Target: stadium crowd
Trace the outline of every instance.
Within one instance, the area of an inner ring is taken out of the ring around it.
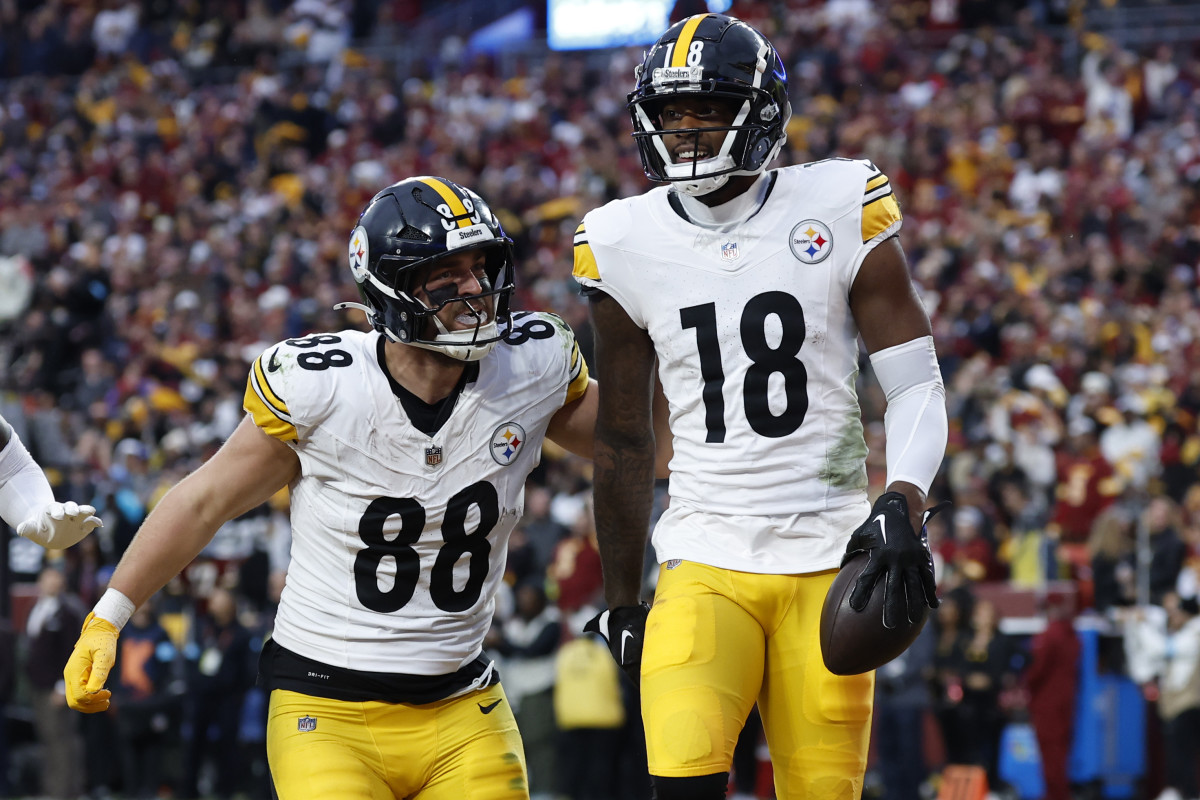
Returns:
[[[420,48],[403,73],[374,46],[421,20],[420,2],[310,0],[56,0],[0,2],[0,407],[63,496],[94,503],[106,526],[73,549],[47,557],[15,538],[8,554],[21,605],[0,654],[0,705],[12,720],[0,738],[0,796],[29,792],[52,796],[269,797],[254,663],[287,562],[286,496],[224,527],[205,554],[127,628],[112,715],[82,718],[66,711],[56,684],[80,623],[145,514],[172,484],[211,454],[239,422],[248,363],[271,341],[363,324],[332,305],[356,296],[344,249],[357,212],[379,188],[404,176],[436,173],[477,189],[500,213],[519,253],[519,306],[559,312],[589,348],[588,312],[570,277],[572,234],[585,210],[646,188],[624,105],[640,49],[498,57],[446,45]],[[832,157],[869,157],[892,179],[907,219],[900,236],[932,319],[950,406],[951,448],[931,498],[953,500],[955,510],[929,523],[945,605],[929,627],[928,646],[878,675],[880,726],[897,710],[936,720],[939,736],[917,746],[918,775],[869,783],[868,792],[899,798],[948,763],[979,763],[997,787],[999,738],[1006,722],[1037,716],[1038,648],[1001,631],[1005,610],[988,585],[1029,591],[1047,616],[1089,614],[1132,639],[1148,635],[1165,607],[1171,637],[1195,630],[1200,571],[1200,151],[1200,62],[1190,44],[1130,49],[1078,25],[1077,4],[1053,18],[1057,4],[793,0],[777,3],[734,2],[730,11],[768,34],[788,64],[794,113],[783,157],[790,164]],[[647,797],[636,721],[605,650],[579,634],[602,588],[589,506],[589,464],[549,451],[529,487],[525,519],[511,542],[506,596],[490,639],[523,730],[535,796]],[[1161,662],[1123,658],[1173,743],[1195,764],[1200,748],[1200,688],[1175,699],[1178,681]],[[1198,791],[1153,758],[1140,795],[1151,799],[1165,786],[1192,798]],[[882,393],[862,383],[868,442],[882,442]],[[753,729],[734,777],[742,794],[758,791]],[[880,735],[876,763],[882,774],[909,757]],[[869,462],[873,492],[885,478],[877,445]],[[592,698],[592,707],[555,703],[556,694]]]

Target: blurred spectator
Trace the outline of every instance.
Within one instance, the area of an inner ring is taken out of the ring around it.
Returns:
[[[1149,571],[1149,599],[1152,604],[1161,605],[1166,593],[1173,591],[1187,556],[1187,546],[1180,537],[1178,506],[1168,498],[1160,496],[1151,499],[1142,513],[1141,522],[1149,537],[1151,556]]]
[[[8,708],[15,692],[17,663],[17,636],[10,623],[7,619],[0,617],[0,797],[9,797],[8,777],[9,763],[8,720]]]
[[[1161,468],[1159,460],[1161,443],[1159,434],[1155,427],[1147,418],[1147,405],[1145,399],[1135,394],[1125,394],[1117,400],[1117,407],[1122,415],[1104,430],[1099,441],[1101,453],[1113,468],[1136,489],[1146,489],[1151,479],[1157,475]]]
[[[96,13],[93,25],[93,40],[98,54],[102,56],[119,56],[126,51],[134,34],[138,29],[139,11],[138,4],[119,0],[105,0],[101,5],[101,10]]]
[[[941,552],[946,563],[973,581],[992,579],[999,577],[1001,569],[996,559],[993,545],[985,532],[986,522],[983,512],[976,506],[964,506],[956,511],[953,517],[953,538],[941,545]]]
[[[557,544],[549,571],[550,577],[557,589],[557,605],[564,615],[571,615],[584,607],[597,606],[603,587],[599,553],[597,548],[594,521],[588,500],[585,511],[577,515],[568,536]]]
[[[555,660],[561,637],[561,625],[558,608],[547,604],[546,593],[540,581],[529,580],[515,588],[515,614],[502,625],[499,636],[490,636],[486,645],[504,657],[503,666],[505,692],[512,706],[525,748],[530,794],[532,800],[549,800],[554,794],[556,733],[554,705]]]
[[[924,725],[925,717],[931,706],[930,685],[935,669],[935,656],[938,634],[934,626],[927,624],[910,647],[904,653],[876,670],[875,717],[872,734],[876,743],[883,788],[882,797],[886,800],[920,800],[922,784],[926,776]]]
[[[1096,611],[1102,613],[1117,608],[1133,605],[1137,601],[1136,578],[1136,549],[1132,522],[1125,512],[1111,507],[1097,517],[1093,524],[1087,547],[1091,565],[1093,588],[1093,604]]]
[[[1114,138],[1118,140],[1128,139],[1133,130],[1133,100],[1125,86],[1124,69],[1116,58],[1107,58],[1099,64],[1098,74],[1084,77],[1089,80],[1086,106],[1087,118],[1084,134],[1090,138],[1099,139]]]
[[[556,678],[553,704],[556,723],[560,731],[557,741],[557,789],[559,794],[571,800],[605,800],[612,797],[626,796],[618,785],[620,752],[625,713],[622,697],[622,679],[606,645],[592,634],[583,634],[566,643],[558,652],[555,663]]]
[[[1125,651],[1131,677],[1142,685],[1157,681],[1158,710],[1165,747],[1165,788],[1158,800],[1184,800],[1200,795],[1196,771],[1200,746],[1200,607],[1195,597],[1181,598],[1172,591],[1163,597],[1163,606],[1140,607],[1126,615]]]
[[[179,697],[167,691],[176,652],[165,630],[158,624],[154,614],[154,599],[134,611],[118,642],[117,661],[113,671],[118,680],[109,686],[113,694],[113,702],[117,709],[116,720],[124,795],[132,800],[152,800],[158,797],[164,779],[163,768],[171,731],[177,728]]]
[[[1029,589],[1044,586],[1046,582],[1058,578],[1058,565],[1054,541],[1046,533],[1047,509],[1040,497],[1030,497],[1022,482],[1012,481],[1004,484],[1001,489],[1001,507],[1003,515],[1011,520],[1001,543],[1000,559],[1008,564],[1009,580],[1014,587]]]
[[[38,577],[38,597],[29,613],[26,625],[28,652],[25,666],[34,712],[35,729],[41,746],[41,794],[60,800],[69,800],[80,796],[84,786],[83,751],[77,727],[78,716],[67,707],[62,681],[62,670],[72,650],[86,613],[78,599],[67,593],[63,574],[55,567],[45,567]]]
[[[963,696],[963,667],[961,656],[965,649],[969,632],[968,624],[972,614],[972,605],[969,593],[962,589],[943,594],[941,605],[929,624],[935,629],[936,643],[933,658],[933,707],[945,750],[948,764],[967,764],[966,740],[962,728],[963,721],[959,712]]]
[[[242,766],[238,737],[244,694],[255,681],[256,661],[249,632],[237,619],[236,598],[227,588],[217,587],[209,595],[207,613],[196,620],[192,637],[184,651],[189,663],[184,702],[185,724],[183,778],[177,795],[182,798],[196,798],[210,794],[222,800],[230,800],[238,787]],[[211,763],[215,783],[201,795],[199,782],[205,763]]]
[[[1120,484],[1115,478],[1114,469],[1101,453],[1095,434],[1096,425],[1089,417],[1080,417],[1069,424],[1066,448],[1057,454],[1057,483],[1055,505],[1051,521],[1063,542],[1084,542],[1089,537],[1092,525],[1098,515],[1113,502],[1118,493]]]
[[[1028,696],[1030,718],[1037,737],[1046,789],[1044,800],[1073,800],[1068,777],[1068,763],[1075,719],[1079,664],[1081,646],[1073,625],[1073,598],[1052,592],[1045,599],[1044,610],[1047,621],[1047,629],[1033,638],[1029,663],[1023,677]]]
[[[539,564],[549,564],[558,544],[568,533],[567,527],[554,520],[550,512],[553,493],[547,486],[533,485],[527,487],[525,501],[525,510],[520,527],[524,532]]]
[[[998,748],[1005,717],[1000,705],[1001,693],[1015,684],[1017,671],[1014,667],[1014,655],[1011,644],[999,633],[997,613],[994,604],[986,599],[975,602],[971,615],[969,632],[960,642],[960,648],[956,655],[962,676],[961,699],[957,706],[959,734],[962,738],[964,762],[985,768],[991,785],[997,785]]]

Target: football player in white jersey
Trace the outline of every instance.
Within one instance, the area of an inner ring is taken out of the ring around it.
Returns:
[[[287,485],[291,496],[292,557],[272,637],[262,656],[261,672],[271,690],[267,739],[269,765],[280,798],[445,799],[529,797],[521,741],[496,673],[481,651],[503,571],[509,534],[522,514],[525,479],[539,461],[543,437],[590,458],[598,394],[570,328],[552,313],[509,312],[514,276],[512,244],[487,204],[475,193],[446,179],[419,176],[396,183],[373,197],[351,235],[348,259],[364,302],[345,304],[365,311],[375,330],[324,333],[285,340],[268,348],[253,364],[245,396],[246,418],[217,454],[168,493],[144,523],[88,620],[65,671],[69,704],[84,712],[102,711],[110,704],[105,683],[119,630],[132,612],[196,556],[221,524],[256,506]]]
[[[22,536],[48,549],[65,549],[80,541],[102,524],[93,506],[69,501],[60,503],[55,501],[52,489],[45,475],[6,420],[0,415],[0,518]]]
[[[783,144],[790,111],[785,70],[775,49],[759,32],[733,17],[701,13],[672,26],[645,55],[629,100],[636,140],[647,176],[668,185],[588,212],[576,234],[574,274],[589,294],[597,335],[595,368],[602,392],[595,447],[595,508],[609,610],[592,622],[607,637],[615,659],[639,682],[650,769],[658,800],[724,798],[737,735],[754,703],[760,706],[780,800],[859,798],[868,748],[874,672],[841,678],[826,670],[819,647],[819,621],[826,592],[847,553],[870,550],[872,566],[857,585],[851,605],[861,612],[877,580],[886,595],[883,624],[893,628],[904,614],[938,604],[930,556],[920,534],[927,492],[943,458],[947,432],[944,392],[928,319],[912,284],[897,237],[902,215],[886,176],[869,161],[838,159],[768,170]],[[660,568],[652,610],[640,604],[640,576],[650,509],[654,447],[650,389],[655,364],[668,401],[673,448],[669,506],[653,529],[652,542]],[[887,491],[873,504],[868,500],[865,444],[856,392],[860,334],[886,397]]]

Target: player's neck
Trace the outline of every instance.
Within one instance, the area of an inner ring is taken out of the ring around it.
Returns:
[[[721,189],[707,195],[695,197],[682,193],[677,194],[683,209],[693,223],[705,228],[720,229],[740,224],[758,211],[765,199],[770,184],[766,172],[756,176],[733,176]]]
[[[393,380],[424,402],[431,404],[439,402],[452,393],[461,378],[466,367],[466,363],[439,352],[387,340],[384,345],[385,365]]]

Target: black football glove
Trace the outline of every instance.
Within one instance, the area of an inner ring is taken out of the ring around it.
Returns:
[[[878,580],[886,575],[884,584],[883,623],[885,628],[893,629],[901,618],[915,623],[919,599],[931,608],[937,608],[941,602],[937,597],[932,557],[928,544],[925,523],[950,503],[944,502],[924,512],[920,536],[914,531],[909,518],[906,497],[898,492],[886,492],[876,500],[867,520],[852,533],[842,562],[843,566],[856,555],[866,552],[870,561],[857,580],[849,599],[850,609],[860,612],[866,607]]]
[[[584,631],[598,634],[604,638],[617,664],[631,679],[636,687],[640,681],[640,667],[647,617],[650,609],[648,604],[641,603],[635,606],[622,606],[602,612],[585,624]]]

